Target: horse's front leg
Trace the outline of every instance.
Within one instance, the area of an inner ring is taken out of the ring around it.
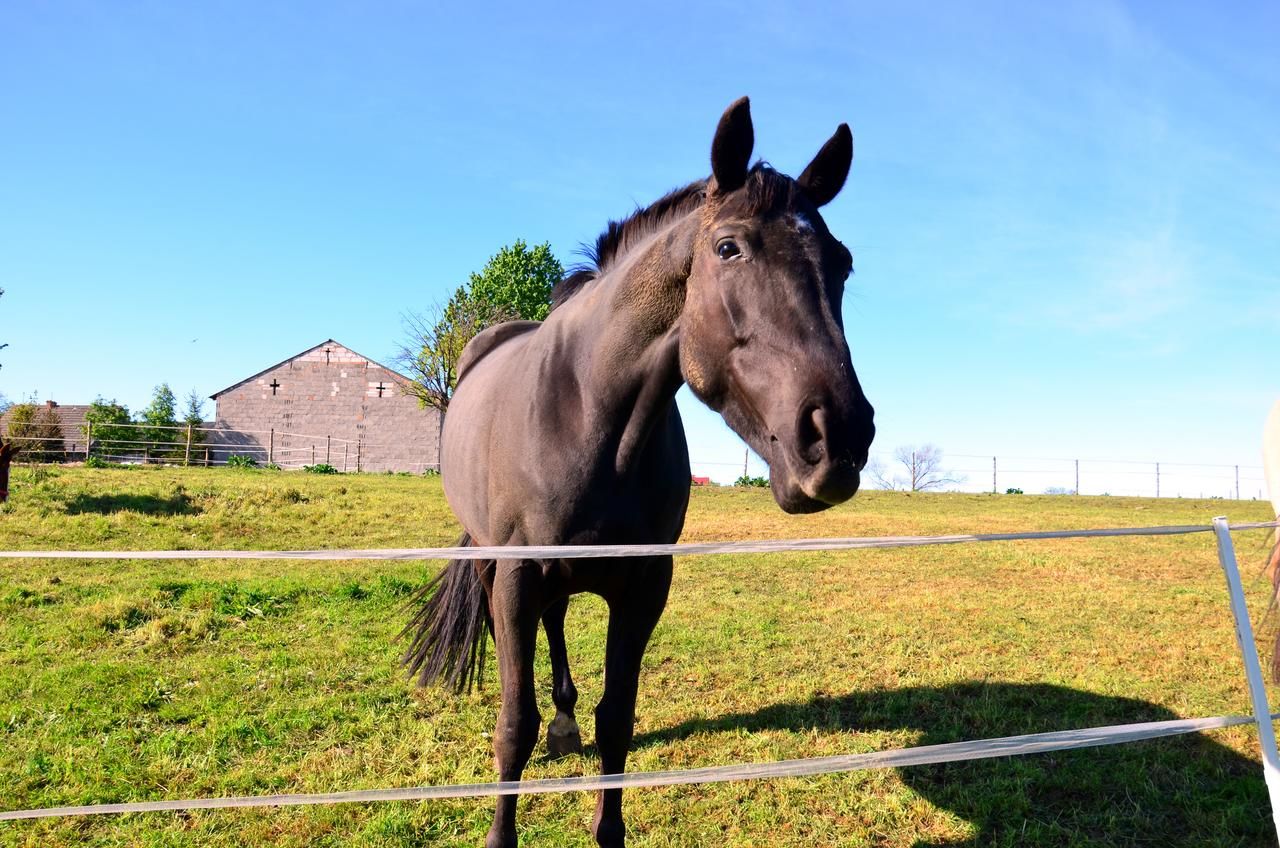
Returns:
[[[547,746],[549,755],[554,758],[583,753],[579,727],[576,721],[575,710],[578,694],[570,673],[564,634],[564,625],[569,599],[566,597],[549,605],[541,618],[547,636],[552,670],[552,699],[557,711],[547,730]]]
[[[494,735],[494,748],[499,779],[503,781],[519,780],[535,746],[540,725],[540,716],[536,705],[533,670],[538,622],[542,611],[542,570],[536,562],[524,560],[499,560],[496,565],[490,599],[499,669],[502,702]],[[515,818],[518,796],[508,795],[498,797],[493,824],[486,839],[486,848],[515,848],[517,841]]]
[[[672,575],[672,558],[668,556],[640,563],[633,561],[632,570],[621,591],[606,598],[610,611],[606,653],[604,694],[595,711],[597,742],[601,757],[601,774],[618,774],[624,771],[629,747],[633,737],[636,699],[642,658],[649,638],[665,607]],[[622,816],[622,792],[618,788],[600,791],[592,829],[597,842],[603,848],[617,848],[625,844],[625,826]],[[623,562],[616,567],[627,567]]]

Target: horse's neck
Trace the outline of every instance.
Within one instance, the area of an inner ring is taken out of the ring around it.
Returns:
[[[632,250],[601,279],[556,310],[574,336],[570,366],[583,395],[587,423],[607,442],[616,446],[615,468],[622,474],[638,456],[655,427],[666,421],[682,380],[679,362],[679,322],[697,225],[696,211],[659,230]]]

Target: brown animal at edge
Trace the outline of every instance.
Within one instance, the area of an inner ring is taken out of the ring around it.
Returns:
[[[11,442],[2,442],[0,446],[0,503],[6,503],[8,498],[11,464],[22,449]]]

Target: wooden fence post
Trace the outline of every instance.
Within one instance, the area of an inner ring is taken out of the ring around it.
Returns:
[[[193,437],[192,424],[188,422],[186,432],[186,441],[184,459],[184,467],[190,465],[190,457]]]
[[[362,469],[362,438],[357,441],[357,467],[356,469],[357,473],[361,473]]]
[[[85,430],[86,440],[85,460],[87,464],[91,454],[92,440],[92,421],[87,421]]]

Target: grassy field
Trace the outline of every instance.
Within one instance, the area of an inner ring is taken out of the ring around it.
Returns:
[[[1211,536],[1008,543],[881,551],[694,558],[678,561],[671,602],[646,656],[631,770],[667,769],[863,751],[1107,724],[1249,711]],[[396,666],[404,603],[440,564],[396,562],[113,562],[0,560],[0,807],[11,808],[238,794],[308,792],[491,780],[490,733],[498,704],[492,658],[483,691],[460,699],[412,687]],[[1035,757],[826,777],[629,792],[625,807],[634,846],[1066,846],[1274,846],[1253,730],[1238,728],[1204,735]],[[451,544],[459,532],[435,478],[313,475],[230,470],[23,468],[14,471],[11,502],[0,510],[0,549],[397,547]],[[1225,512],[1237,521],[1270,519],[1264,503],[1185,500],[869,493],[819,516],[786,517],[763,490],[695,489],[685,540],[966,532],[1199,523]],[[489,801],[398,803],[0,823],[0,846],[472,846],[481,844],[491,814]],[[593,798],[575,793],[521,802],[523,845],[588,846]],[[585,739],[600,690],[605,608],[584,595],[569,608],[569,638]],[[1264,533],[1236,536],[1257,621],[1265,607]],[[595,773],[594,753],[549,763],[540,745],[527,777]],[[553,713],[545,687],[540,709]]]

